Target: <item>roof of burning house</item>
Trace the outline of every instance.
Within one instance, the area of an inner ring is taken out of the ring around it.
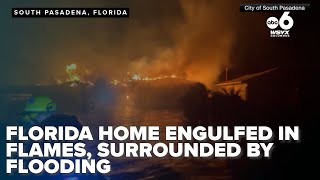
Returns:
[[[229,80],[229,81],[217,84],[217,86],[221,86],[234,84],[239,84],[247,81],[252,79],[269,73],[279,68],[274,68],[272,69],[271,69],[264,71],[248,75],[246,75],[233,79]]]

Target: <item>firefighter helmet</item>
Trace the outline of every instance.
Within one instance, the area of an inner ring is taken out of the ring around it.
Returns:
[[[30,98],[25,106],[24,111],[24,112],[29,113],[27,112],[32,113],[37,112],[35,113],[42,112],[55,112],[56,110],[56,105],[54,101],[50,98],[45,96],[40,96],[38,97],[34,97]]]

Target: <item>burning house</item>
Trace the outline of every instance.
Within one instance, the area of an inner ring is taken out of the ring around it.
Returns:
[[[135,104],[141,107],[169,108],[181,108],[183,104],[184,99],[191,96],[192,93],[195,97],[192,99],[196,100],[200,100],[207,96],[207,92],[205,86],[199,83],[192,82],[187,80],[175,78],[169,78],[165,79],[157,80],[153,81],[141,82],[135,85],[132,90],[134,97]]]
[[[205,86],[201,83],[190,81],[175,75],[167,75],[151,77],[145,77],[138,74],[132,74],[128,73],[129,77],[127,77],[122,80],[114,80],[111,82],[113,85],[122,87],[125,93],[126,99],[133,103],[136,107],[143,108],[171,108],[178,109],[183,108],[183,105],[188,102],[184,101],[192,101],[188,103],[195,104],[203,105],[206,101],[207,97],[207,90]]]

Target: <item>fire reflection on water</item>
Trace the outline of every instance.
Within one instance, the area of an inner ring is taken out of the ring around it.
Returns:
[[[227,161],[213,158],[175,158],[169,157],[159,158],[155,157],[151,158],[126,158],[122,157],[120,158],[108,158],[111,162],[111,171],[110,176],[118,177],[120,176],[126,179],[144,179],[164,177],[164,178],[187,179],[211,178],[227,179],[231,179],[231,173],[227,166]],[[95,113],[88,117],[83,117],[81,118],[84,124],[94,127],[103,125],[108,126],[112,125],[113,126],[160,126],[160,132],[161,142],[165,142],[165,138],[163,135],[165,130],[165,126],[173,126],[186,125],[186,121],[181,111],[177,110],[170,110],[166,109],[160,110],[145,110],[137,109],[131,105],[124,105],[107,112]],[[97,131],[93,131],[93,133],[97,133]]]

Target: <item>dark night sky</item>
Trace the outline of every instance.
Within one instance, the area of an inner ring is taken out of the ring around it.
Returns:
[[[209,26],[199,25],[200,28],[190,28],[186,24],[196,25],[195,18],[189,17],[185,10],[194,12],[198,11],[189,7],[187,3],[182,3],[177,0],[156,1],[142,0],[105,1],[99,0],[90,1],[76,0],[66,2],[58,1],[28,1],[6,0],[0,2],[0,20],[1,24],[0,35],[0,84],[44,82],[63,71],[64,66],[73,62],[80,62],[93,69],[98,66],[97,72],[106,72],[114,70],[114,65],[124,71],[128,69],[131,62],[138,58],[145,57],[154,57],[160,51],[167,48],[175,48],[181,50],[187,58],[182,63],[187,69],[195,64],[197,60],[188,57],[198,56],[204,59],[211,59],[211,55],[206,55],[208,51],[200,46],[214,46],[212,53],[227,53],[228,60],[218,64],[220,68],[226,65],[230,67],[230,76],[235,77],[239,75],[260,71],[275,67],[280,67],[286,75],[298,81],[313,75],[312,73],[320,68],[315,63],[313,55],[316,44],[315,29],[312,22],[313,12],[293,12],[289,14],[294,18],[295,23],[290,33],[292,37],[283,39],[269,37],[269,33],[264,21],[271,15],[280,17],[282,13],[239,13],[239,2],[217,2],[202,0],[197,6],[198,10],[204,7],[207,11],[212,6],[212,12],[207,14],[214,17],[198,21]],[[107,7],[130,7],[131,19],[11,19],[11,7]],[[231,32],[233,36],[231,46],[222,46],[225,32]],[[208,30],[198,30],[202,27]],[[209,8],[204,6],[207,2]],[[220,79],[224,78],[222,73]],[[219,55],[216,57],[226,57]]]

